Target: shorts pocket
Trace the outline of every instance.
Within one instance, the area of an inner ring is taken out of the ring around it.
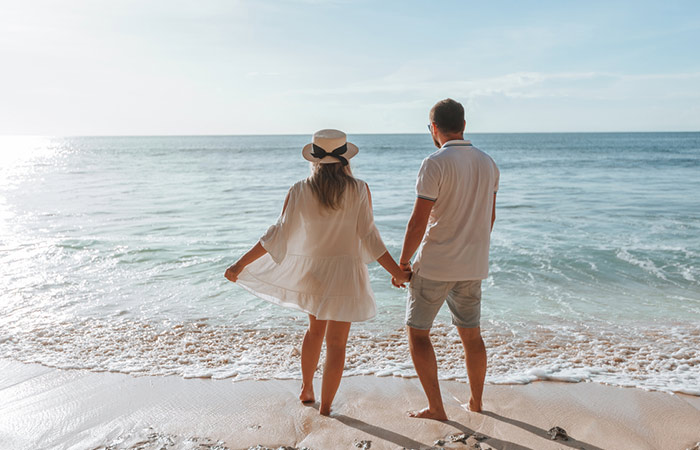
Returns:
[[[431,304],[440,304],[445,300],[448,293],[449,283],[445,282],[426,279],[418,276],[416,279],[416,283],[413,291],[416,297],[421,299],[424,303]]]

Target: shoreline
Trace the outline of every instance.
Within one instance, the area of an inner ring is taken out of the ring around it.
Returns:
[[[0,338],[0,357],[30,363],[39,363],[56,369],[83,369],[99,372],[123,373],[138,376],[181,376],[186,378],[243,379],[300,379],[299,355],[305,327],[274,329],[245,328],[235,325],[210,324],[205,321],[179,322],[162,327],[153,321],[131,319],[115,321],[91,318],[70,322],[43,321],[10,326]],[[485,383],[497,385],[525,384],[538,381],[589,382],[700,396],[700,372],[692,369],[700,367],[699,336],[691,323],[663,326],[610,327],[606,330],[592,329],[566,323],[556,326],[521,324],[507,326],[491,325],[481,332],[489,353],[489,368]],[[357,327],[350,335],[347,349],[345,374],[415,378],[404,328],[395,328],[377,332],[370,328]],[[466,381],[462,346],[455,328],[438,321],[430,331],[438,360],[440,360],[440,380]]]
[[[319,416],[316,406],[304,406],[297,400],[299,380],[233,381],[229,379],[187,379],[176,376],[135,376],[117,373],[57,369],[0,358],[0,447],[16,449],[58,448],[65,449],[111,449],[142,448],[232,449],[293,447],[310,449],[355,448],[390,449],[399,448],[596,449],[690,449],[700,441],[700,397],[589,383],[571,383],[540,381],[525,385],[486,385],[483,414],[467,412],[462,406],[468,399],[468,384],[456,381],[442,381],[443,398],[450,421],[444,422],[407,418],[405,411],[425,407],[426,401],[418,380],[392,377],[356,376],[343,378],[330,417]],[[571,438],[567,441],[551,440],[546,431],[556,426],[563,428]],[[314,383],[319,396],[321,380],[317,377]],[[465,440],[476,432],[480,440]]]

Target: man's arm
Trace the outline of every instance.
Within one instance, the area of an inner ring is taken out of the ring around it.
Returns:
[[[418,197],[416,200],[411,217],[407,226],[401,255],[400,260],[400,264],[403,268],[408,264],[416,251],[422,240],[426,229],[434,201]]]

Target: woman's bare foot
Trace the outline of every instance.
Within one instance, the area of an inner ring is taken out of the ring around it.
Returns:
[[[299,398],[301,402],[306,404],[315,402],[315,398],[313,389],[313,385],[308,388],[304,385],[302,384],[301,392],[299,396]]]
[[[467,405],[468,410],[472,412],[476,412],[477,413],[482,411],[482,406],[481,402],[477,402],[472,398],[470,398],[469,402]]]
[[[423,408],[425,409],[414,411],[410,411],[407,413],[409,417],[416,418],[432,419],[435,420],[443,421],[447,420],[447,416],[444,410],[440,411],[432,411],[428,408]]]
[[[325,416],[329,416],[331,411],[330,405],[325,405],[321,404],[319,411],[320,414]]]

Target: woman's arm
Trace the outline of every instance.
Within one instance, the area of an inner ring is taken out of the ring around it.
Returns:
[[[225,277],[232,282],[236,282],[241,271],[248,265],[266,254],[267,252],[260,242],[258,242],[237,261],[226,270]]]
[[[267,251],[259,241],[237,261],[226,269],[225,276],[230,282],[236,282],[241,271],[248,265],[254,261],[265,255]],[[289,200],[289,194],[288,192],[283,206],[282,215],[286,211]]]
[[[388,250],[380,256],[377,261],[392,277],[392,283],[397,287],[404,287],[404,284],[410,280],[411,275],[411,271],[409,270],[404,271],[398,266]],[[368,185],[366,185],[367,192],[370,210],[372,209],[372,202],[371,193]]]

